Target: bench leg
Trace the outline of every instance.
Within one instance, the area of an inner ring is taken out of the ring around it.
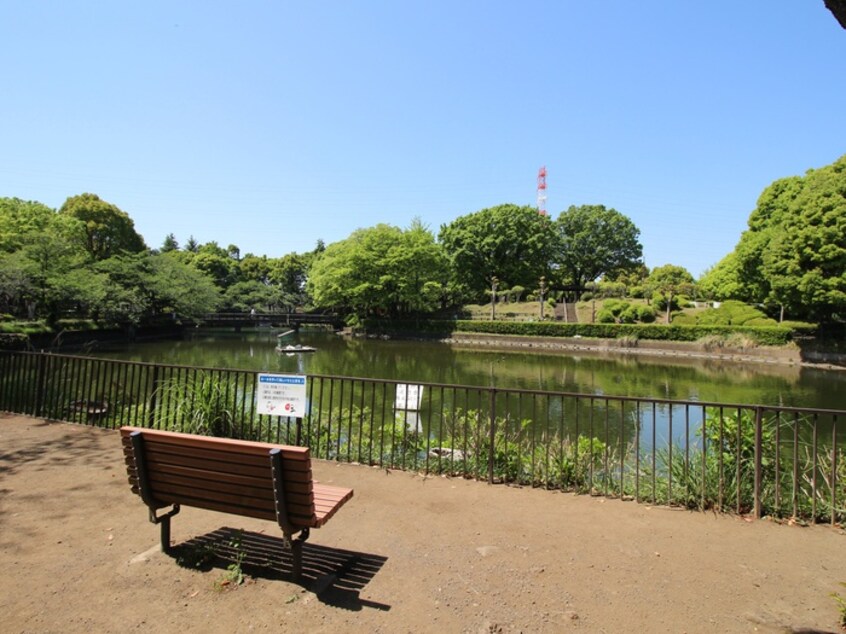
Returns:
[[[292,555],[292,575],[294,582],[298,582],[300,579],[302,571],[302,552],[303,542],[298,539],[290,540]]]
[[[162,552],[169,554],[171,550],[170,544],[171,538],[171,523],[170,525],[171,516],[167,515],[160,519],[161,535],[161,548]]]
[[[308,538],[311,531],[307,528],[301,530],[299,536],[295,539],[288,535],[285,536],[292,552],[292,576],[294,582],[299,582],[302,571],[302,552],[304,543]]]
[[[152,508],[149,509],[149,518],[152,523],[156,524],[160,524],[161,542],[161,550],[165,553],[170,553],[171,530],[170,523],[171,517],[179,513],[180,509],[179,505],[175,504],[171,510],[161,516],[157,516],[156,511]]]

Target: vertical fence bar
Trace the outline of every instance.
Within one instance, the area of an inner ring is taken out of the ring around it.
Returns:
[[[635,488],[634,497],[635,501],[639,502],[641,501],[640,490],[640,473],[641,467],[640,463],[641,457],[640,436],[641,432],[641,402],[636,400],[635,413],[635,473],[634,477],[635,481]]]
[[[707,424],[706,426],[707,416],[706,407],[703,405],[701,409],[701,415],[702,419],[701,426],[701,480],[700,507],[703,511],[706,507],[706,502],[707,492],[706,488],[707,466],[707,453],[708,447]]]
[[[812,521],[816,524],[818,517],[817,508],[818,486],[818,473],[819,469],[818,448],[818,417],[815,413],[812,418],[813,423],[812,434],[812,449],[813,453],[812,468]]]
[[[387,403],[387,383],[382,382],[382,404],[381,413],[380,436],[380,451],[379,464],[384,466],[385,457],[384,450],[384,445],[385,419]]]
[[[496,396],[497,392],[495,388],[489,389],[489,421],[488,464],[488,484],[493,484],[494,480],[494,449],[496,430]]]
[[[718,497],[719,508],[721,512],[724,510],[725,498],[725,481],[724,462],[725,440],[724,434],[725,430],[724,423],[724,411],[723,407],[719,407],[719,417],[718,421],[719,429],[718,433],[719,437],[719,443],[717,451],[718,455],[719,486]]]
[[[147,427],[151,428],[155,428],[155,419],[157,407],[158,395],[159,366],[153,366],[152,375],[152,379],[150,396],[148,400],[149,404],[149,410],[146,414],[147,418]]]
[[[652,476],[652,503],[657,504],[657,451],[656,447],[657,441],[657,405],[653,400],[652,407],[652,453],[651,458],[652,462],[651,466]]]
[[[588,491],[591,495],[593,493],[594,479],[594,424],[593,426],[594,420],[595,400],[592,396],[589,400],[590,405],[589,416],[589,474]]]
[[[692,496],[690,488],[690,409],[690,405],[686,403],[685,408],[685,454],[684,467],[685,489],[685,504],[689,503]]]
[[[755,437],[754,460],[754,468],[755,472],[754,481],[754,515],[757,519],[762,517],[762,468],[763,452],[762,448],[763,430],[763,412],[761,407],[755,407]]]
[[[674,504],[672,492],[673,480],[673,408],[672,402],[668,404],[669,413],[668,420],[668,462],[667,466],[668,482],[668,497],[667,502],[669,506]]]
[[[836,524],[837,494],[838,479],[837,460],[838,456],[837,451],[837,415],[833,415],[832,422],[831,457],[831,514],[830,521],[833,528]]]
[[[47,359],[45,353],[41,352],[37,357],[36,372],[36,388],[32,415],[38,417],[42,416],[44,398],[44,394],[46,383],[46,367]]]
[[[608,397],[604,401],[604,444],[605,442],[603,460],[603,495],[608,497],[609,493],[609,473],[610,429],[610,403]]]
[[[781,412],[776,412],[775,415],[775,478],[775,492],[773,501],[773,505],[776,516],[781,515]]]
[[[798,515],[799,474],[799,419],[798,414],[795,414],[793,424],[794,431],[793,444],[793,467],[792,490],[792,515],[795,519]]]
[[[737,514],[742,514],[741,473],[741,464],[743,460],[742,449],[742,434],[743,418],[741,408],[737,408],[737,431],[735,441],[736,483],[736,510]]]

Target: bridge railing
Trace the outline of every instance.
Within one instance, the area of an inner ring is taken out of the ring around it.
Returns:
[[[314,457],[401,469],[574,491],[659,504],[831,522],[846,522],[846,411],[641,398],[319,375],[307,376],[307,411],[301,419],[257,414],[257,371],[150,364],[46,353],[2,352],[0,357],[0,410],[107,428],[132,425],[311,446]]]

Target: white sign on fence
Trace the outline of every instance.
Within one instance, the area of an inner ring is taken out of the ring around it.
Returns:
[[[259,414],[302,418],[305,414],[307,405],[306,384],[306,377],[302,375],[287,375],[258,373],[257,410]]]
[[[423,386],[419,385],[405,384],[397,384],[396,389],[395,409],[401,410],[420,411],[423,395]]]

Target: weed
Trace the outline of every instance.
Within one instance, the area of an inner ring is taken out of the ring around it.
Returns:
[[[832,592],[830,596],[833,598],[837,605],[839,614],[839,622],[840,626],[846,628],[846,599],[837,592]],[[841,582],[840,585],[846,588],[846,582]]]
[[[246,554],[242,548],[242,537],[239,531],[228,543],[228,547],[236,552],[235,561],[228,565],[226,571],[215,583],[216,589],[221,590],[243,584],[246,578],[242,567]]]

